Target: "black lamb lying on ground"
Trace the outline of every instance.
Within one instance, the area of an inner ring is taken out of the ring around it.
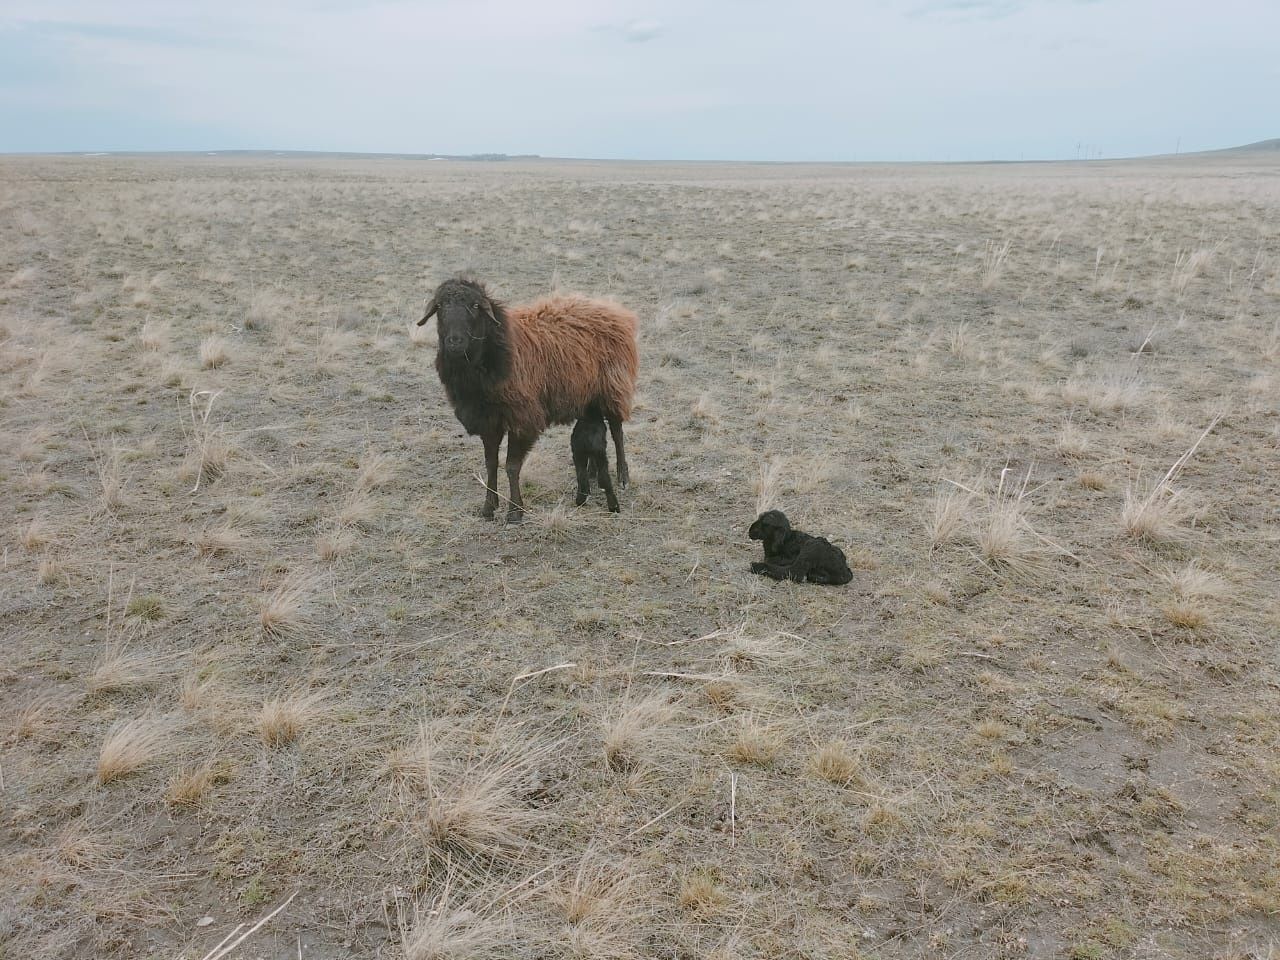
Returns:
[[[571,446],[577,481],[576,505],[580,506],[585,503],[589,493],[591,477],[596,477],[605,494],[610,512],[620,513],[620,506],[609,473],[605,422],[601,412],[592,405],[576,423],[571,435]]]
[[[761,514],[749,528],[750,539],[763,541],[765,561],[751,563],[751,571],[778,580],[807,581],[818,584],[841,585],[849,583],[853,577],[843,552],[824,538],[812,536],[792,529],[787,517],[781,511],[771,510]]]

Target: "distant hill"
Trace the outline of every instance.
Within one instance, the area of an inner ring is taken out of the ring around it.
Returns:
[[[1267,156],[1280,154],[1280,137],[1237,146],[1210,150],[1183,153],[1179,154],[1165,154],[1159,156],[1166,157],[1193,157],[1198,158],[1227,157]]]
[[[1207,153],[1231,153],[1280,152],[1280,138],[1273,138],[1239,146],[1212,151],[1203,151]]]

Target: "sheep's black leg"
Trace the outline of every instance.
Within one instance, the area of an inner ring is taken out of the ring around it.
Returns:
[[[619,502],[609,475],[606,456],[595,457],[599,484],[605,493],[609,511],[616,513],[620,512]]]
[[[618,483],[620,487],[625,489],[629,483],[629,471],[625,454],[621,417],[609,416],[607,418],[615,447]]]
[[[506,521],[511,524],[521,523],[524,518],[524,507],[520,487],[520,475],[524,460],[535,441],[531,438],[519,437],[514,434],[508,437],[506,468],[510,492],[510,504]]]
[[[577,484],[577,494],[575,500],[576,505],[581,506],[586,502],[589,492],[589,460],[585,452],[574,448],[573,455]]]
[[[752,562],[751,568],[752,572],[766,576],[778,581],[790,579],[792,567],[788,565],[770,563],[766,561],[762,562]]]
[[[484,446],[486,469],[486,488],[485,501],[480,515],[485,519],[492,520],[498,503],[497,478],[499,455],[499,451],[503,436],[502,429],[482,434],[482,439]]]

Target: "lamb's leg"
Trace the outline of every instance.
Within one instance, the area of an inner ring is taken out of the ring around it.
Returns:
[[[575,500],[576,506],[582,506],[586,502],[589,492],[589,465],[587,456],[579,450],[575,449],[573,455],[577,484],[577,494]]]
[[[524,521],[524,507],[520,487],[520,475],[524,460],[535,441],[533,438],[519,437],[513,434],[508,437],[506,468],[510,492],[510,504],[507,516],[508,524],[517,524]]]
[[[790,579],[792,569],[789,565],[777,564],[766,561],[759,561],[751,563],[751,572],[763,575],[779,581]]]
[[[615,447],[618,483],[621,488],[625,489],[629,483],[629,471],[625,454],[621,417],[609,416],[607,418]]]
[[[504,432],[500,429],[482,434],[482,439],[484,446],[486,469],[486,490],[485,499],[481,514],[484,519],[492,520],[498,503],[497,481],[499,456],[499,451]]]
[[[616,513],[620,512],[619,502],[609,475],[606,456],[595,457],[599,484],[605,493],[609,511]]]

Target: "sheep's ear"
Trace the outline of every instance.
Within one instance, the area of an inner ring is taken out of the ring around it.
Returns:
[[[417,325],[420,326],[425,324],[437,310],[437,303],[435,298],[433,297],[428,303],[423,317],[418,321]]]
[[[478,305],[480,310],[488,316],[490,320],[496,323],[496,319],[491,302],[488,298],[481,298],[481,299]]]

